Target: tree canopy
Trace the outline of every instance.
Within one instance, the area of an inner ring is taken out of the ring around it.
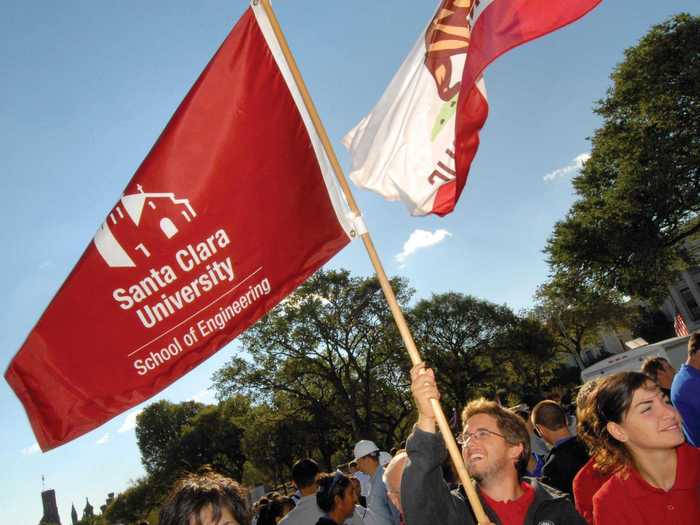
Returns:
[[[459,409],[471,399],[481,396],[492,397],[499,391],[507,391],[519,401],[534,394],[529,388],[544,388],[552,377],[550,372],[559,365],[553,342],[540,323],[516,315],[509,307],[455,292],[433,295],[430,299],[419,301],[410,313],[416,342],[425,359],[436,372],[444,405]],[[532,382],[524,380],[528,375],[532,378],[537,375],[537,380]]]
[[[700,46],[700,17],[682,14],[653,27],[637,45],[626,50],[624,59],[611,74],[612,84],[604,100],[599,101],[595,110],[603,119],[603,124],[593,135],[591,156],[573,182],[578,198],[564,220],[557,223],[545,249],[555,273],[563,269],[594,278],[602,285],[631,296],[658,300],[667,293],[667,286],[674,281],[678,271],[696,262],[688,244],[700,231]]]
[[[313,439],[324,461],[330,463],[332,454],[343,444],[349,452],[353,440],[364,438],[377,440],[379,445],[388,448],[404,434],[406,416],[413,410],[405,372],[409,366],[379,284],[375,278],[351,277],[347,271],[320,271],[299,287],[295,293],[261,320],[240,338],[250,359],[235,356],[226,367],[216,373],[214,381],[220,397],[225,398],[234,393],[243,393],[292,410],[306,421],[306,430]],[[395,278],[392,283],[399,301],[405,304],[412,293],[405,281]]]
[[[630,324],[630,312],[625,300],[618,292],[600,285],[593,279],[587,277],[581,273],[560,269],[557,273],[553,274],[548,281],[539,287],[535,295],[536,305],[534,313],[548,328],[560,350],[567,352],[574,358],[580,367],[585,367],[580,354],[585,347],[598,342],[603,329],[612,330]]]

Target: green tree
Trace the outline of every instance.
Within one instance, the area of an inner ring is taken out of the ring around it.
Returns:
[[[511,357],[506,351],[505,344],[507,333],[516,325],[517,317],[509,308],[455,292],[434,295],[429,299],[419,301],[410,314],[416,342],[424,358],[435,371],[445,407],[461,408],[468,400],[480,395],[492,396],[505,383],[500,366]]]
[[[178,449],[179,462],[183,470],[192,472],[204,465],[209,465],[219,473],[238,480],[242,478],[244,464],[246,459],[241,448],[241,442],[244,430],[234,422],[239,415],[235,400],[214,406],[205,406],[182,428],[179,438]]]
[[[419,301],[410,314],[416,341],[425,359],[436,371],[445,409],[460,409],[470,400],[479,396],[491,396],[500,391],[507,395],[509,400],[520,401],[541,397],[543,391],[555,381],[555,371],[560,365],[554,340],[538,319],[526,316],[518,316],[508,307],[459,293],[449,292]]]
[[[137,416],[136,437],[141,456],[142,463],[147,473],[152,476],[163,476],[163,473],[174,471],[173,465],[179,462],[180,455],[179,450],[181,433],[187,424],[203,409],[204,405],[193,401],[178,403],[172,403],[164,400],[152,404],[147,407]]]
[[[215,386],[221,399],[236,393],[245,393],[273,407],[283,394],[285,404],[294,408],[303,417],[324,461],[330,466],[332,454],[342,447],[349,451],[352,441],[359,438],[375,439],[381,447],[392,446],[405,436],[408,416],[413,410],[406,375],[410,362],[405,354],[377,279],[351,277],[347,271],[320,271],[299,287],[297,291],[239,338],[250,358],[234,358],[214,376]],[[402,279],[393,279],[392,283],[399,302],[405,304],[413,293]]]
[[[112,521],[130,522],[142,517],[158,506],[174,482],[187,472],[195,472],[206,465],[225,475],[238,479],[242,477],[245,458],[241,448],[244,431],[237,423],[249,408],[249,403],[238,396],[217,405],[209,406],[191,401],[176,403],[161,401],[148,405],[137,418],[136,435],[142,461],[148,476],[137,481],[104,510]]]
[[[233,399],[216,405],[207,406],[191,401],[176,403],[161,401],[148,406],[137,418],[136,434],[144,465],[149,475],[166,489],[185,472],[193,472],[208,464],[219,472],[230,477],[240,479],[245,458],[241,450],[241,442],[244,430],[236,424],[236,419],[240,416],[241,404],[240,399]]]
[[[594,280],[573,272],[560,271],[552,276],[548,282],[538,288],[535,296],[537,303],[535,313],[549,328],[557,343],[558,349],[574,357],[580,368],[585,368],[580,353],[587,345],[598,343],[603,329],[616,329],[629,323],[629,310],[622,296],[618,293],[601,286]]]
[[[599,101],[595,110],[603,119],[603,125],[593,135],[591,156],[573,182],[578,197],[565,219],[557,224],[545,250],[555,273],[567,271],[596,279],[601,286],[618,290],[627,295],[658,301],[667,294],[667,285],[673,282],[678,271],[697,263],[687,243],[700,233],[700,37],[700,17],[682,14],[653,27],[635,46],[626,50],[624,61],[616,67],[611,76],[613,83],[604,100]]]
[[[253,407],[245,417],[245,422],[241,421],[241,425],[245,428],[242,446],[247,461],[242,481],[252,484],[270,483],[276,485],[291,478],[291,470],[295,461],[301,457],[319,455],[314,453],[319,445],[312,440],[320,432],[311,428],[312,422],[309,418],[295,409],[294,399],[282,394],[275,396],[273,404],[260,403]]]
[[[562,370],[565,366],[561,358],[556,339],[543,323],[532,312],[519,317],[516,323],[510,329],[506,335],[503,344],[505,351],[509,356],[503,366],[503,376],[507,381],[507,385],[501,385],[518,398],[517,401],[525,402],[532,406],[554,387],[566,385],[565,375]]]
[[[134,523],[143,518],[148,514],[149,510],[157,507],[162,499],[161,493],[149,477],[144,477],[131,482],[130,486],[123,492],[117,495],[113,502],[107,506],[103,514],[108,523],[122,523],[127,524]]]

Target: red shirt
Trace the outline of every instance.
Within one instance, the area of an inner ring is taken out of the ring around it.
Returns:
[[[598,472],[594,466],[594,458],[591,458],[578,472],[573,481],[573,494],[576,510],[589,524],[593,524],[593,497],[611,476],[609,475],[604,475]]]
[[[510,525],[520,525],[524,524],[525,518],[528,510],[534,499],[535,490],[528,484],[521,481],[521,487],[524,492],[518,499],[509,501],[496,501],[483,492],[480,493],[487,504],[496,514],[502,523]]]
[[[685,443],[677,448],[677,467],[675,484],[668,492],[652,486],[640,476],[635,468],[625,469],[629,475],[626,480],[621,472],[613,475],[593,497],[593,514],[596,525],[697,525],[700,521],[700,450]]]

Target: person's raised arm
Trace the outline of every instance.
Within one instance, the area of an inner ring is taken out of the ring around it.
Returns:
[[[416,425],[420,430],[431,433],[436,433],[436,421],[434,412],[430,402],[431,397],[440,400],[440,395],[436,385],[434,373],[432,369],[426,367],[426,363],[421,363],[411,368],[411,391],[416,404],[419,416]]]

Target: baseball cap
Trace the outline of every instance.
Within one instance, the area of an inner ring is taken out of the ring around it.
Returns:
[[[373,442],[369,440],[361,440],[356,443],[353,450],[354,459],[357,460],[374,452],[379,451],[377,445]]]

